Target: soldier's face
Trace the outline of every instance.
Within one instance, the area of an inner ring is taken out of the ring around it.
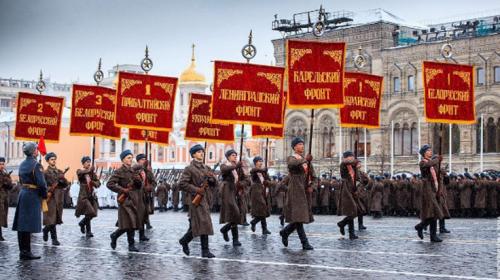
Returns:
[[[5,162],[0,162],[0,171],[3,171],[5,168]]]
[[[142,158],[144,159],[139,159],[141,160],[137,161],[138,164],[143,165],[145,164],[146,160],[147,159]]]
[[[428,149],[424,154],[424,157],[427,158],[431,158],[433,154],[432,149]]]
[[[351,161],[354,160],[354,156],[349,156],[345,158],[347,161]]]
[[[83,168],[87,169],[90,168],[91,164],[91,161],[86,161],[85,163],[84,161]]]
[[[255,165],[257,169],[258,167],[259,169],[263,167],[263,161],[257,161]]]
[[[237,155],[238,154],[234,153],[232,154],[228,157],[228,160],[231,162],[236,162],[237,160]]]
[[[132,155],[128,155],[122,160],[123,164],[124,164],[128,166],[131,166],[133,158],[133,156]]]
[[[195,160],[202,161],[204,156],[204,151],[202,150],[200,150],[196,152],[193,155],[193,157]]]
[[[48,164],[51,166],[55,166],[56,164],[56,159],[57,158],[53,157],[49,159]]]
[[[294,151],[299,154],[302,154],[304,151],[304,143],[298,143],[300,144],[296,144],[294,148]]]

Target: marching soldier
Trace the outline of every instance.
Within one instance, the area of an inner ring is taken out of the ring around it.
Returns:
[[[118,200],[119,204],[118,211],[118,229],[110,235],[111,241],[111,248],[115,250],[117,240],[122,234],[127,233],[128,246],[128,250],[134,252],[138,251],[134,244],[134,237],[135,231],[141,228],[143,225],[144,212],[139,211],[140,205],[143,205],[142,187],[143,183],[139,173],[134,172],[132,168],[133,155],[130,150],[125,150],[119,155],[122,162],[122,166],[114,172],[107,182],[107,187],[112,191],[118,194]]]
[[[144,222],[147,228],[147,229],[151,229],[150,220],[149,216],[154,213],[154,201],[153,194],[157,183],[155,177],[147,160],[146,155],[142,154],[138,154],[136,157],[137,165],[143,167],[144,175],[143,181],[144,181],[143,195],[144,213]],[[139,231],[139,237],[140,241],[147,241],[150,239],[146,237],[144,229],[144,225],[141,225]]]
[[[192,159],[190,165],[185,168],[182,174],[179,184],[180,188],[188,194],[187,200],[189,205],[189,228],[185,235],[179,241],[185,254],[190,255],[189,244],[194,237],[200,236],[202,252],[202,257],[207,258],[211,258],[216,257],[209,251],[209,235],[213,235],[213,227],[210,212],[210,198],[208,187],[217,188],[217,180],[209,167],[203,163],[204,153],[204,148],[198,144],[191,147],[190,152]]]
[[[365,209],[361,209],[360,198],[359,196],[357,182],[364,184],[368,183],[368,179],[364,173],[360,171],[361,166],[361,162],[354,158],[354,154],[350,151],[343,152],[343,159],[340,166],[340,172],[342,179],[342,183],[338,209],[338,215],[347,216],[337,224],[341,234],[345,236],[345,226],[348,225],[349,235],[349,239],[353,240],[359,238],[355,235],[354,228],[354,219]]]
[[[179,210],[178,205],[179,207],[180,196],[180,192],[178,183],[178,179],[175,179],[173,184],[172,187],[172,199],[173,209],[176,213]]]
[[[263,157],[258,156],[253,159],[255,167],[250,171],[250,175],[252,183],[250,188],[251,210],[251,214],[254,218],[250,223],[252,232],[255,232],[256,228],[256,225],[260,220],[262,228],[262,234],[266,235],[271,233],[267,227],[267,223],[266,218],[270,216],[270,211],[268,206],[269,188],[274,184],[271,180],[267,171],[264,167]]]
[[[245,205],[243,201],[245,198],[245,189],[249,184],[248,180],[242,169],[242,161],[237,162],[237,154],[235,150],[231,149],[226,151],[225,155],[228,162],[221,165],[220,169],[222,177],[221,188],[222,201],[220,213],[220,224],[226,224],[219,230],[223,235],[225,241],[229,242],[228,232],[231,230],[233,241],[233,246],[241,246],[238,234],[238,224],[243,224],[244,220],[242,216],[242,209]]]
[[[63,223],[62,219],[64,196],[65,188],[70,185],[66,178],[64,176],[65,172],[67,172],[69,168],[64,171],[61,170],[56,167],[57,155],[51,151],[50,153],[46,154],[45,159],[48,163],[48,167],[45,171],[45,177],[48,187],[47,204],[48,202],[48,212],[44,212],[43,219],[44,228],[43,229],[43,240],[48,242],[49,232],[52,241],[52,245],[58,246],[60,243],[57,237],[56,225]]]
[[[276,205],[279,215],[280,224],[283,228],[284,224],[284,204],[286,196],[286,186],[288,183],[288,176],[284,177],[279,180],[278,184],[274,190],[274,197],[276,201]]]
[[[7,228],[8,212],[9,202],[9,192],[13,187],[12,181],[10,175],[10,173],[6,172],[5,167],[5,158],[0,157],[0,241],[4,241],[2,233],[2,227]]]
[[[91,230],[91,220],[97,216],[98,208],[98,203],[97,198],[94,192],[94,188],[98,188],[101,184],[91,165],[91,158],[85,155],[81,160],[82,165],[83,168],[76,171],[80,187],[77,204],[75,212],[75,216],[78,218],[82,215],[86,216],[79,222],[80,229],[82,234],[86,234],[87,239],[94,236]]]
[[[421,197],[422,200],[420,216],[421,222],[415,226],[419,238],[423,240],[423,228],[430,224],[430,242],[443,242],[437,235],[437,220],[442,219],[444,216],[440,205],[437,199],[439,187],[438,174],[440,171],[438,167],[440,162],[442,161],[442,156],[438,155],[435,159],[432,159],[432,150],[430,146],[426,144],[420,148],[419,153],[422,155],[422,159],[419,164],[423,182]]]
[[[311,195],[313,191],[312,185],[317,181],[311,161],[313,160],[312,155],[308,154],[305,158],[303,157],[304,149],[304,141],[298,137],[293,139],[291,145],[295,153],[287,158],[288,171],[289,171],[288,177],[289,179],[285,204],[285,221],[289,223],[280,232],[283,244],[286,248],[288,245],[288,236],[296,230],[301,241],[303,250],[313,250],[313,248],[309,243],[304,228],[303,223],[307,224],[314,221],[312,210],[312,200]]]
[[[374,183],[373,182],[373,187],[371,191],[371,199],[370,210],[373,215],[374,218],[381,218],[382,216],[382,207],[383,193],[384,187],[382,182],[381,181],[382,178],[379,176],[377,176]]]
[[[23,144],[23,152],[27,157],[20,165],[19,170],[19,179],[22,187],[19,193],[17,205],[13,223],[13,230],[18,232],[18,240],[21,260],[29,260],[41,258],[32,254],[31,249],[31,234],[41,232],[41,210],[46,211],[45,199],[47,198],[47,186],[44,175],[42,165],[35,160],[38,155],[38,149],[36,144],[32,142],[27,142]]]
[[[166,182],[160,181],[160,183],[156,189],[156,195],[158,203],[159,211],[162,212],[167,211],[168,194],[170,186]]]
[[[329,206],[331,193],[331,181],[327,179],[327,174],[323,174],[319,189],[319,197],[320,213],[324,215],[328,214],[329,210]]]

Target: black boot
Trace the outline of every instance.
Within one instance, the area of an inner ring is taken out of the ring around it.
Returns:
[[[350,220],[348,224],[349,238],[351,240],[358,239],[358,237],[359,236],[355,235],[354,225],[354,221],[352,220]]]
[[[86,234],[85,233],[86,219],[87,221],[86,217],[82,219],[78,224],[80,226],[80,230],[82,234]]]
[[[87,238],[91,238],[94,237],[94,236],[91,230],[91,219],[89,218],[87,218],[85,226],[86,228],[86,236]]]
[[[189,244],[193,237],[192,232],[190,227],[187,232],[185,234],[179,241],[179,243],[182,247],[183,252],[188,256],[190,255]]]
[[[419,225],[418,223],[415,227],[416,232],[417,230],[417,234],[420,239],[423,239],[424,238],[423,233],[423,223],[419,223]]]
[[[148,229],[152,229],[153,227],[151,225],[149,219],[146,223],[146,228]]]
[[[128,230],[127,233],[128,248],[129,252],[139,252],[139,251],[135,246],[135,239],[134,241],[135,231],[133,230]]]
[[[57,246],[61,245],[60,244],[60,241],[59,243],[57,236],[56,225],[52,225],[50,231],[52,243],[52,245]]]
[[[239,241],[239,237],[237,225],[235,225],[231,227],[231,231],[233,240],[233,247],[237,247],[242,245]]]
[[[256,228],[256,222],[257,224],[259,220],[258,218],[254,218],[250,223],[252,232],[255,232]]]
[[[295,223],[291,223],[286,226],[279,232],[282,239],[282,242],[285,247],[289,246],[288,245],[288,238],[291,233],[295,230],[296,226],[296,224]]]
[[[336,224],[338,225],[341,235],[345,235],[345,226],[347,225],[348,221],[348,217],[345,217],[345,218]]]
[[[5,241],[5,239],[3,238],[1,226],[0,229],[0,241]]]
[[[262,220],[261,218],[262,234],[267,235],[272,233],[268,230],[267,226],[267,222],[265,218],[263,218]]]
[[[225,225],[220,229],[220,231],[223,235],[224,240],[227,242],[231,241],[229,240],[228,231],[230,230],[231,226],[231,224],[229,223]]]
[[[110,245],[113,250],[116,249],[116,245],[117,239],[126,231],[118,229],[115,231],[110,235],[111,241]]]
[[[139,232],[139,240],[142,241],[149,241],[150,239],[145,236],[145,231],[144,229],[140,229]]]
[[[201,235],[200,237],[202,252],[202,257],[205,258],[213,258],[216,256],[212,254],[209,249],[208,236],[209,235]]]
[[[279,218],[280,220],[280,225],[283,226],[284,226],[285,218],[283,214],[281,214]]]
[[[442,242],[442,241],[437,235],[437,221],[434,219],[430,224],[430,241],[433,242]]]
[[[42,231],[43,233],[43,241],[47,242],[49,237],[50,226],[46,225],[46,227],[45,225]]]
[[[442,233],[450,233],[450,231],[446,229],[445,224],[445,219],[440,219],[439,222],[439,232]]]
[[[361,230],[366,230],[366,228],[363,224],[363,215],[359,215],[358,218],[358,228],[361,232]]]
[[[299,238],[302,244],[303,250],[313,250],[313,248],[309,243],[302,223],[299,223],[297,226],[297,232],[299,236]]]
[[[18,240],[20,252],[20,259],[23,260],[32,260],[39,259],[42,257],[33,255],[31,251],[31,233],[27,232],[18,232]]]

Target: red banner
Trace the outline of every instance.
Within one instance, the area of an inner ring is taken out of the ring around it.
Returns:
[[[186,128],[185,139],[189,140],[198,141],[216,142],[221,143],[234,143],[234,126],[231,124],[214,124],[210,122],[211,96],[203,94],[191,93],[190,96],[189,110]]]
[[[115,121],[116,125],[130,128],[147,129],[162,131],[168,131],[172,130],[174,107],[174,103],[177,85],[177,78],[138,74],[123,72],[119,72],[117,91],[117,103],[115,109],[116,116]]]
[[[432,122],[458,124],[471,124],[475,123],[475,115],[473,66],[437,62],[423,61],[424,97],[424,109],[427,122]]]
[[[79,85],[73,85],[71,114],[70,135],[89,136],[97,136],[114,139],[118,139],[122,136],[120,128],[114,125],[115,113],[114,111],[116,102],[116,93],[114,89],[97,86]]]
[[[38,141],[42,135],[47,142],[58,142],[59,140],[62,115],[64,104],[64,97],[57,97],[31,93],[19,92],[17,100],[16,125],[15,130],[15,136],[16,140],[29,140]]]
[[[211,119],[212,123],[265,125],[273,127],[280,127],[283,122],[284,95],[283,88],[284,68],[279,67],[241,63],[215,61],[215,67],[214,88],[212,98],[212,102],[214,110],[211,111]]]
[[[282,139],[284,136],[284,127],[275,128],[267,126],[252,126],[252,137],[255,138],[265,138]]]
[[[355,73],[345,72],[344,77],[344,107],[340,109],[340,126],[345,127],[376,128],[380,128],[380,113],[383,81],[383,77],[362,73]]]
[[[287,104],[288,108],[301,108],[305,109],[343,107],[343,85],[346,43],[340,42],[296,41],[293,40],[287,40],[287,60],[288,102]]]
[[[168,145],[169,143],[169,132],[163,131],[158,131],[139,129],[135,129],[131,128],[130,130],[129,128],[129,141],[134,142],[145,142],[146,140],[146,134],[147,136],[147,141],[150,142],[162,145]]]

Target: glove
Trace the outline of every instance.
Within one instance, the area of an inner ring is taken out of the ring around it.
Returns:
[[[241,168],[242,166],[242,162],[240,161],[236,164],[236,168]]]
[[[128,194],[130,190],[130,188],[123,188],[121,192],[125,194]]]
[[[305,158],[306,160],[306,161],[310,162],[314,159],[313,158],[311,154],[307,154]]]
[[[309,187],[306,189],[307,193],[311,193],[309,194],[313,193],[313,188],[311,187]]]

